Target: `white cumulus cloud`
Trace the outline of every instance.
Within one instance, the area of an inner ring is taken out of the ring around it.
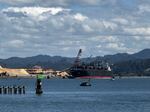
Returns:
[[[10,8],[3,9],[2,12],[14,12],[19,13],[20,12],[26,15],[33,16],[38,16],[46,12],[48,12],[53,15],[57,15],[56,14],[65,10],[66,10],[68,9],[64,9],[60,7],[54,7],[50,8],[42,7],[20,7],[22,8],[18,7],[8,7]]]
[[[139,13],[150,12],[150,4],[141,4],[143,5],[139,5],[138,9],[139,7]]]
[[[83,14],[78,13],[74,15],[74,17],[76,20],[83,21],[88,18],[88,17],[81,15]]]
[[[0,54],[2,54],[0,57],[20,56],[30,56],[38,54],[58,55],[67,56],[75,56],[79,48],[84,48],[86,56],[89,56],[89,51],[91,51],[93,55],[100,55],[116,53],[121,52],[132,52],[140,50],[145,48],[149,48],[150,22],[149,9],[150,3],[145,0],[90,0],[39,0],[0,0],[0,39]],[[9,53],[13,50],[13,54]],[[136,43],[140,42],[140,44]],[[88,50],[93,49],[95,50]]]
[[[130,34],[137,35],[150,35],[150,27],[137,27],[135,28],[125,28],[124,31]]]

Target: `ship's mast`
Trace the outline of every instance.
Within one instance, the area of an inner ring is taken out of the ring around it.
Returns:
[[[82,49],[79,49],[77,56],[74,62],[74,66],[79,66],[80,64],[80,58],[82,51]]]

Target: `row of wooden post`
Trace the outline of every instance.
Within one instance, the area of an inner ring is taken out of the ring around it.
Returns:
[[[0,94],[25,94],[25,86],[0,86]],[[36,83],[36,89],[35,87],[36,91],[36,94],[39,95],[43,93],[42,88],[42,80],[39,78],[37,78]]]
[[[0,94],[25,94],[25,86],[0,86]]]

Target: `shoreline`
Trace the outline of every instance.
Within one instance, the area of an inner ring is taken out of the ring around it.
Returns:
[[[14,76],[10,76],[8,77],[0,77],[0,79],[21,79],[19,78],[26,79],[36,79],[36,76],[16,76],[18,77]],[[144,78],[150,78],[150,76],[126,76],[118,77],[118,76],[114,78],[116,79],[128,79],[139,78],[137,79]],[[55,77],[51,77],[48,79],[73,79],[71,78],[67,78]],[[72,78],[75,79],[83,79],[81,78]],[[45,78],[43,79],[47,79],[49,78]],[[95,77],[95,79],[96,79],[96,78]],[[110,77],[110,79],[111,79],[111,78]]]
[[[133,78],[150,78],[150,76],[126,76],[118,77],[118,76],[114,78],[116,79],[120,79]]]

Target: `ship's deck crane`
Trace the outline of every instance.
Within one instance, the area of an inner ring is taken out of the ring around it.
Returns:
[[[82,49],[79,49],[77,56],[74,62],[74,66],[79,66],[80,64],[80,58],[82,51]]]

